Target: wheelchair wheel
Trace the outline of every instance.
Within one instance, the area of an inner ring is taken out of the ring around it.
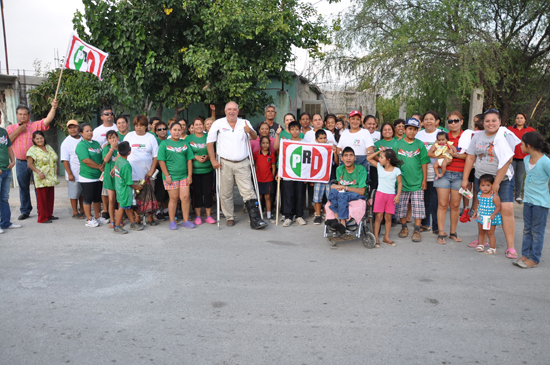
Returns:
[[[376,193],[377,190],[375,188],[371,193],[369,199],[370,201],[371,199],[372,203],[373,204],[367,205],[368,213],[368,221],[370,232],[374,232],[374,227],[375,215],[373,211],[374,204],[374,200]]]
[[[368,228],[366,225],[363,225],[361,229],[362,230],[361,235],[361,239],[363,243],[363,244],[366,248],[370,249],[374,248],[374,247],[376,243],[376,239],[374,235]]]

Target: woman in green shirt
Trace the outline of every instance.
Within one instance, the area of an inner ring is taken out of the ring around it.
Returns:
[[[32,136],[33,146],[27,152],[27,164],[29,169],[33,171],[34,182],[36,193],[38,209],[38,223],[50,223],[58,218],[53,216],[54,198],[54,187],[58,184],[57,175],[57,164],[58,157],[53,148],[46,143],[45,137],[43,131],[35,131]]]
[[[397,139],[394,138],[395,132],[394,126],[388,122],[384,122],[381,127],[381,136],[382,138],[374,143],[376,148],[375,147],[375,152],[379,150],[392,149]]]
[[[165,188],[168,192],[170,198],[168,206],[169,220],[170,218],[169,229],[174,230],[178,228],[175,219],[177,205],[180,198],[183,217],[182,228],[195,228],[195,224],[189,220],[190,200],[190,186],[192,182],[193,165],[192,164],[193,155],[187,141],[181,140],[183,129],[181,125],[175,122],[170,127],[171,138],[164,140],[159,148],[157,157],[162,171],[162,176]]]
[[[100,181],[100,177],[105,165],[102,158],[102,149],[99,143],[92,139],[93,135],[92,127],[86,123],[82,123],[80,126],[81,135],[83,139],[77,145],[75,152],[79,159],[80,163],[79,182],[82,188],[83,201],[83,205],[86,217],[86,227],[97,227],[101,224],[107,224],[108,220],[100,216],[102,198],[101,196],[103,185],[102,181]],[[91,207],[93,203],[95,218],[91,215]]]
[[[164,221],[168,206],[169,196],[164,186],[161,176],[157,176],[154,182],[155,196],[159,204],[159,210],[156,215],[157,220]],[[154,132],[156,136],[159,147],[162,142],[168,138],[168,126],[163,122],[161,121],[156,124]],[[161,174],[160,164],[157,165],[157,169]],[[176,119],[169,119],[175,123]]]
[[[213,170],[206,146],[207,133],[204,133],[204,124],[201,119],[197,118],[193,121],[194,133],[186,138],[192,151],[194,156],[193,165],[193,171],[194,207],[196,215],[195,224],[198,225],[202,224],[201,213],[201,208],[204,207],[206,212],[206,217],[205,221],[210,224],[215,224],[216,220],[211,216],[213,189]]]

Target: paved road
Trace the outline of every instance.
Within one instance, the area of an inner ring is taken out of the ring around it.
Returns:
[[[475,224],[460,225],[459,232],[466,242],[437,245],[433,234],[425,234],[422,244],[396,238],[397,246],[368,250],[357,240],[342,244],[333,250],[322,237],[322,226],[269,227],[263,231],[250,231],[245,217],[239,216],[235,228],[204,226],[191,230],[169,231],[166,223],[122,236],[114,235],[107,227],[85,228],[83,222],[71,219],[67,208],[59,204],[54,213],[61,218],[52,224],[37,225],[35,215],[19,230],[7,230],[0,238],[0,364],[357,364],[547,364],[549,358],[546,346],[550,332],[548,279],[550,268],[544,261],[536,270],[524,270],[514,267],[504,255],[505,246],[502,231],[498,232],[497,256],[485,256],[466,246],[475,236]],[[522,221],[517,220],[516,249],[520,249]],[[65,187],[57,189],[61,204]]]

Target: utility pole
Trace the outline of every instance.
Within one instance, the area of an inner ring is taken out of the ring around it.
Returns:
[[[6,74],[9,75],[9,71],[8,54],[7,43],[5,27],[4,10],[3,4],[3,0],[0,0],[0,4],[2,20],[3,30],[4,44],[5,48],[6,68]]]

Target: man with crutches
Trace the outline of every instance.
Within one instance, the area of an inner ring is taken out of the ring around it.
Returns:
[[[235,219],[233,197],[233,186],[236,181],[240,193],[244,200],[250,219],[251,228],[258,229],[266,227],[267,223],[262,220],[257,195],[252,182],[252,165],[250,161],[248,136],[253,139],[258,138],[249,121],[238,118],[239,106],[234,102],[228,102],[225,107],[226,117],[216,120],[212,125],[207,138],[207,147],[212,165],[219,175],[218,185],[219,191],[219,199],[222,210],[227,220],[226,226],[234,227]],[[216,150],[220,158],[218,162],[213,145],[217,142]]]

